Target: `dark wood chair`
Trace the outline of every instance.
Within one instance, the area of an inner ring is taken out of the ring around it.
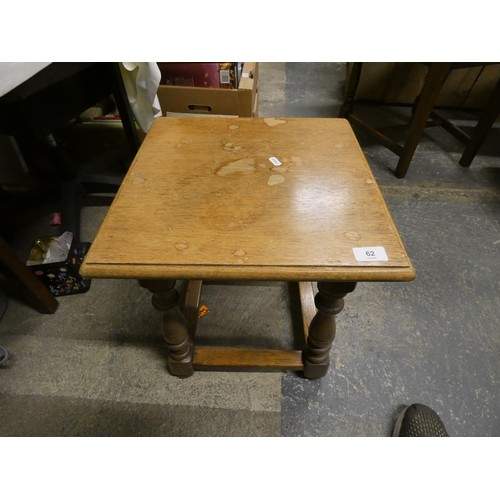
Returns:
[[[348,119],[351,124],[364,130],[399,157],[395,172],[396,177],[401,178],[405,177],[417,147],[426,127],[440,125],[467,146],[459,163],[463,166],[469,166],[480,147],[486,135],[496,119],[500,110],[500,81],[497,86],[479,122],[471,136],[434,109],[436,101],[445,82],[452,70],[481,66],[495,63],[457,63],[437,62],[435,63],[424,63],[428,69],[421,92],[414,102],[407,137],[403,145],[396,143],[375,126],[367,123],[354,114],[354,106],[363,63],[353,63],[351,70],[347,76],[344,101],[339,116]]]
[[[464,151],[459,161],[460,166],[469,167],[479,150],[484,140],[500,114],[500,78],[482,113],[478,122],[472,133]]]
[[[27,302],[39,312],[51,314],[57,310],[58,306],[58,302],[48,289],[42,283],[31,270],[27,268],[17,255],[4,240],[1,236],[0,239],[0,272],[7,278],[11,285],[21,293]]]
[[[0,133],[14,137],[23,155],[33,148],[37,149],[42,148],[53,168],[53,181],[60,186],[62,202],[61,210],[63,231],[67,230],[73,233],[75,238],[79,239],[81,203],[84,193],[116,193],[124,174],[116,178],[103,174],[104,166],[124,157],[132,159],[137,152],[140,143],[135,126],[134,117],[127,98],[118,63],[71,63],[53,63],[0,98]],[[118,108],[126,140],[126,146],[123,151],[108,152],[83,164],[75,167],[53,135],[56,130],[64,126],[87,109],[110,94],[114,97]]]
[[[139,147],[139,140],[132,111],[128,102],[118,63],[70,63],[53,63],[0,98],[0,133],[14,137],[23,154],[34,146],[43,145],[57,173],[54,185],[61,199],[62,231],[70,231],[77,242],[80,238],[80,212],[85,194],[100,193],[116,193],[124,174],[119,176],[104,175],[101,171],[104,165],[123,155],[132,160]],[[76,171],[68,160],[63,149],[54,139],[53,132],[111,93],[114,97],[120,114],[126,139],[126,152],[106,152],[82,165]],[[43,313],[54,313],[58,306],[57,300],[33,273],[21,261],[4,239],[0,236],[0,271],[34,308]],[[24,204],[38,204],[40,193],[35,189],[20,200]]]

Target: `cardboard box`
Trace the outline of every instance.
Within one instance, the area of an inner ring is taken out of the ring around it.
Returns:
[[[158,92],[158,96],[162,110],[162,114],[166,117],[168,113],[181,113],[191,115],[230,115],[244,117],[250,117],[255,116],[257,109],[258,87],[258,63],[244,63],[238,89],[214,88],[160,85]]]

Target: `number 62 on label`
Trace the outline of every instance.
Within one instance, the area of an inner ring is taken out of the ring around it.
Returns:
[[[359,247],[357,248],[353,248],[353,251],[356,261],[360,262],[373,261],[389,261],[388,257],[384,247]]]

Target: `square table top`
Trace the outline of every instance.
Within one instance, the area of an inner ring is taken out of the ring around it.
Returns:
[[[164,117],[155,120],[127,174],[89,250],[81,269],[83,276],[99,278],[176,279],[235,279],[301,281],[339,280],[360,281],[408,281],[414,279],[415,272],[371,170],[347,120],[334,118],[276,118],[194,117],[178,118]]]

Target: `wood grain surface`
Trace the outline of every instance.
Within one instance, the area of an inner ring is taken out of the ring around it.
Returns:
[[[376,182],[347,121],[333,118],[167,118],[157,118],[145,139],[87,255],[81,270],[83,275],[91,277],[134,278],[310,280],[354,280],[407,281],[414,278],[415,273]],[[352,249],[358,247],[384,247],[388,261],[359,262]]]

